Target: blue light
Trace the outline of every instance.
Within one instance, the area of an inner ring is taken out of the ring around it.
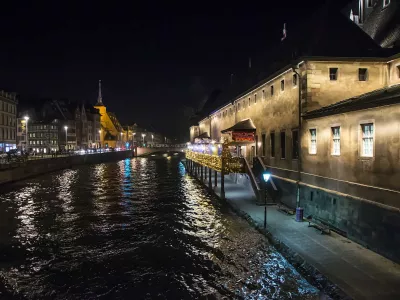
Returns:
[[[264,182],[268,182],[269,178],[270,180],[271,174],[267,172],[266,172],[265,172],[262,174]]]

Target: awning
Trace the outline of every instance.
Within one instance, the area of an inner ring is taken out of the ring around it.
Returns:
[[[236,132],[255,132],[256,130],[256,128],[252,120],[250,119],[246,119],[237,123],[233,126],[228,128],[221,131],[221,133]]]

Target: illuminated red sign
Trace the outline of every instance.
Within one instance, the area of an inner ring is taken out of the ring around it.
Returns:
[[[232,132],[232,137],[233,141],[238,142],[253,142],[255,141],[254,134],[253,132]]]

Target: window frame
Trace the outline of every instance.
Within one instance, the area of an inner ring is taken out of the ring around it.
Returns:
[[[280,91],[283,92],[284,92],[285,88],[285,79],[282,79],[280,82]]]
[[[280,133],[280,152],[281,156],[280,159],[282,160],[286,159],[286,149],[287,151],[286,142],[286,130],[281,130]],[[284,139],[282,139],[282,134],[284,137]],[[282,147],[283,146],[285,147]]]
[[[262,89],[262,99],[264,102],[265,98],[265,91],[266,90]]]
[[[276,154],[275,147],[276,149],[276,140],[275,131],[271,131],[270,134],[270,147],[271,151],[270,152],[270,156],[271,158],[275,158]]]
[[[254,96],[254,104],[257,104],[257,93],[255,93]]]
[[[271,97],[274,96],[274,85],[271,85],[270,88],[270,93]]]
[[[337,67],[329,67],[328,73],[329,71],[329,77],[330,81],[337,81],[339,76],[339,68]],[[332,69],[336,69],[335,78],[336,79],[332,79],[331,74],[331,70],[334,70]]]
[[[309,134],[308,143],[309,143],[308,150],[308,154],[311,155],[315,155],[317,154],[317,150],[318,136],[317,127],[312,127],[308,128],[308,136]],[[314,149],[312,148],[313,144],[312,133],[311,133],[314,129],[315,131],[315,152],[310,150]]]
[[[358,80],[361,81],[368,81],[369,74],[368,69],[369,68],[359,68],[358,71]],[[365,70],[365,74],[361,74],[361,70]],[[364,76],[363,80],[362,77],[362,76]]]
[[[330,128],[331,128],[331,155],[334,156],[340,156],[341,154],[341,133],[342,133],[340,124],[332,124]],[[335,151],[335,140],[338,140],[339,142],[339,151],[337,154]],[[339,138],[335,138],[335,137],[334,129],[338,128],[339,130]]]
[[[400,64],[398,65],[396,65],[397,73],[397,78],[400,79]]]
[[[298,77],[296,73],[295,72],[292,76],[292,83],[293,87],[297,87],[298,83]]]
[[[358,140],[359,144],[359,155],[360,159],[373,159],[375,156],[375,143],[376,137],[375,139],[376,133],[376,125],[375,120],[371,119],[367,120],[363,120],[359,122],[359,128],[358,126],[359,138]],[[364,152],[364,139],[366,139],[367,138],[372,138],[372,155],[365,155]],[[363,126],[367,126],[365,125],[372,125],[373,127],[372,137],[364,137],[364,135]]]

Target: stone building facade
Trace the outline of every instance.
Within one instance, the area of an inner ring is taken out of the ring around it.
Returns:
[[[0,152],[7,152],[12,149],[16,148],[16,139],[17,135],[16,132],[16,128],[17,104],[18,102],[14,93],[8,93],[4,91],[0,91]]]
[[[271,173],[279,191],[276,200],[294,208],[301,205],[305,210],[305,215],[317,216],[348,237],[399,262],[400,234],[397,227],[400,222],[400,154],[399,150],[400,128],[400,54],[388,57],[374,58],[304,57],[285,67],[209,114],[190,128],[191,140],[206,132],[211,139],[218,142],[227,137],[220,132],[245,119],[251,119],[256,127],[255,142],[241,147],[241,154],[251,162],[253,156],[260,156]]]

